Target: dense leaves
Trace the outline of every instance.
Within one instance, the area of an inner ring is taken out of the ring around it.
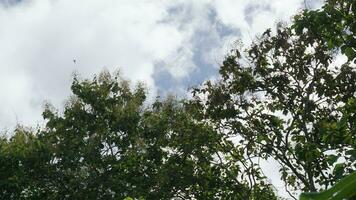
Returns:
[[[244,179],[242,169],[243,164],[239,159],[243,157],[237,152],[231,157],[232,143],[223,134],[216,131],[206,122],[197,120],[199,116],[194,106],[183,102],[178,102],[172,98],[162,101],[158,100],[151,105],[144,106],[146,90],[140,85],[131,90],[129,84],[118,77],[111,78],[110,74],[104,72],[92,80],[82,81],[75,77],[72,87],[74,95],[67,103],[62,114],[56,111],[48,105],[43,114],[48,124],[37,134],[18,130],[10,140],[4,138],[1,143],[0,161],[3,165],[1,172],[2,179],[0,193],[1,199],[121,199],[128,197],[141,199],[275,199],[274,193],[267,184],[262,181],[253,183]]]
[[[301,200],[342,200],[347,199],[349,200],[356,199],[356,189],[355,191],[356,185],[356,173],[352,173],[346,177],[339,181],[339,182],[329,189],[325,191],[318,193],[305,193],[301,194],[300,199]]]
[[[287,190],[300,190],[307,192],[326,191],[321,193],[305,194],[302,198],[338,196],[344,198],[353,195],[353,186],[344,186],[345,180],[354,180],[354,175],[341,179],[356,170],[356,123],[355,2],[351,0],[327,0],[320,10],[306,10],[296,16],[292,26],[279,25],[275,31],[269,29],[259,37],[247,48],[232,49],[220,66],[220,79],[209,81],[193,90],[193,99],[179,101],[170,97],[164,100],[146,101],[146,89],[140,84],[134,87],[117,75],[113,77],[105,71],[91,80],[82,80],[75,77],[71,88],[73,93],[62,111],[58,111],[49,104],[42,113],[47,125],[36,129],[28,129],[19,126],[10,136],[2,136],[0,140],[0,199],[197,199],[256,199],[276,199],[275,193],[265,178],[260,168],[260,160],[275,160],[280,164],[279,171]]]
[[[355,16],[356,10],[356,2],[353,0],[327,0],[325,4],[322,9],[316,10],[306,10],[299,15],[295,15],[295,22],[293,27],[298,35],[306,33],[312,38],[317,39],[326,43],[329,49],[340,49],[342,53],[346,55],[350,61],[356,58],[356,20]]]
[[[47,191],[50,190],[53,182],[50,176],[48,164],[50,163],[51,157],[49,151],[38,139],[31,131],[21,127],[18,127],[9,141],[6,137],[1,137],[0,146],[0,199],[39,199],[43,197],[42,194]],[[31,198],[27,197],[31,196]]]
[[[290,28],[280,24],[273,35],[269,29],[262,35],[247,49],[233,49],[221,65],[220,72],[221,78],[214,83],[208,82],[201,87],[194,90],[194,102],[202,106],[202,113],[217,126],[226,131],[232,137],[240,138],[235,144],[235,148],[245,147],[245,155],[249,157],[272,158],[281,164],[280,170],[281,178],[286,184],[288,189],[301,189],[305,191],[315,191],[328,188],[338,180],[355,169],[356,165],[354,156],[356,143],[355,120],[356,69],[353,62],[354,57],[350,50],[355,51],[354,40],[354,1],[328,1],[321,11],[306,11],[296,18],[295,24]],[[348,56],[346,61],[342,63],[337,59],[344,55]],[[339,18],[334,18],[333,12],[341,12]],[[340,30],[340,35],[334,32]]]

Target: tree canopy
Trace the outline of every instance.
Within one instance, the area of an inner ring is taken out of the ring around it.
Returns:
[[[355,47],[354,41],[355,21],[354,13],[355,1],[334,1],[330,0],[323,6],[322,10],[312,11],[304,11],[301,15],[297,15],[292,26],[279,25],[273,35],[270,29],[257,38],[251,46],[246,49],[242,48],[232,49],[220,67],[220,79],[213,83],[209,81],[202,86],[194,90],[195,103],[200,105],[204,116],[232,136],[237,136],[241,138],[235,144],[235,148],[245,147],[245,153],[246,157],[273,158],[281,165],[280,172],[282,180],[286,183],[287,189],[300,189],[304,191],[315,191],[325,189],[355,169],[355,146],[356,142],[355,121],[355,108],[356,76],[354,51]],[[343,55],[347,57],[346,61],[342,64],[338,63],[337,58]]]
[[[285,184],[287,192],[294,198],[292,191],[315,192],[325,191],[318,194],[312,192],[301,196],[305,199],[332,197],[335,192],[346,197],[353,195],[352,186],[356,164],[356,115],[356,75],[355,2],[351,0],[327,0],[320,10],[306,10],[295,16],[292,25],[279,24],[276,29],[269,29],[255,39],[250,46],[233,48],[221,64],[218,79],[206,82],[194,88],[191,99],[178,99],[171,97],[147,101],[147,92],[143,84],[133,86],[119,76],[104,71],[91,79],[81,79],[75,76],[71,88],[73,94],[61,111],[48,104],[42,113],[46,123],[43,127],[29,128],[18,126],[10,136],[3,135],[0,139],[0,199],[183,199],[233,199],[270,200],[277,199],[276,189],[268,181],[261,169],[260,161],[273,159],[280,164],[279,169],[281,179]]]
[[[92,80],[80,80],[75,77],[72,87],[73,94],[62,113],[48,105],[43,114],[47,122],[46,127],[35,134],[23,128],[18,128],[10,140],[3,138],[0,148],[2,165],[1,178],[2,182],[0,195],[2,199],[123,199],[128,196],[140,199],[275,199],[274,193],[268,184],[261,182],[253,184],[242,177],[241,163],[230,157],[233,145],[223,134],[216,131],[206,122],[197,120],[194,108],[186,103],[170,98],[163,101],[158,100],[151,105],[144,106],[146,95],[145,89],[139,84],[135,89],[130,89],[128,82],[123,80],[118,76],[111,77],[109,73],[104,72]]]

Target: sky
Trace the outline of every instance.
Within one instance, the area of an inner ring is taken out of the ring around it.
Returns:
[[[43,123],[41,114],[45,102],[49,102],[59,109],[63,106],[70,94],[70,87],[74,72],[85,78],[89,78],[105,69],[111,71],[120,70],[122,76],[136,83],[140,81],[145,83],[149,90],[149,97],[170,94],[182,96],[187,95],[187,89],[209,79],[215,79],[218,75],[219,64],[238,40],[247,45],[252,41],[256,34],[261,34],[268,28],[272,28],[280,21],[290,22],[292,16],[306,7],[316,8],[321,6],[322,0],[174,0],[7,0],[0,0],[0,130],[12,129],[17,124],[33,126]]]

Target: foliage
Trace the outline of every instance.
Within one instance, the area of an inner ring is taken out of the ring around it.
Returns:
[[[301,200],[338,200],[351,199],[355,199],[356,197],[356,189],[355,191],[356,185],[356,174],[355,172],[340,180],[339,182],[329,189],[325,191],[318,193],[305,193],[301,194],[300,199]]]
[[[21,127],[17,127],[13,135],[9,141],[6,137],[1,137],[0,146],[0,195],[1,199],[39,199],[43,197],[42,194],[51,188],[50,181],[51,183],[51,178],[49,175],[47,166],[51,159],[49,151],[38,139],[31,131]],[[27,197],[31,196],[31,198]]]
[[[281,164],[280,174],[288,189],[301,189],[305,191],[315,191],[328,188],[341,178],[354,170],[356,166],[355,157],[356,135],[355,128],[355,113],[356,73],[353,53],[345,49],[354,48],[354,12],[350,10],[355,8],[353,1],[327,1],[322,11],[306,11],[296,18],[295,24],[290,28],[279,24],[274,35],[270,29],[262,35],[247,49],[239,48],[233,49],[223,62],[220,68],[220,79],[214,82],[209,81],[193,91],[194,97],[193,103],[199,105],[206,120],[210,120],[221,130],[238,139],[235,144],[235,149],[242,149],[247,157],[273,158]],[[338,48],[342,48],[340,52],[348,57],[347,62],[340,64],[334,61],[339,54]],[[337,10],[341,12],[341,18],[335,18],[329,13]],[[322,20],[320,16],[326,17],[333,22]],[[343,30],[339,35],[333,32]]]
[[[341,52],[347,56],[349,60],[354,60],[356,57],[356,19],[355,15],[356,13],[356,2],[353,0],[327,0],[325,4],[322,9],[316,10],[305,10],[300,14],[295,16],[295,21],[293,27],[298,35],[302,35],[304,31],[310,38],[317,39],[325,43],[329,49],[341,49]]]
[[[261,181],[255,184],[246,181],[243,175],[240,161],[236,159],[242,157],[237,153],[230,157],[232,144],[223,134],[216,131],[206,122],[198,120],[195,107],[184,102],[179,102],[172,98],[161,101],[157,100],[152,105],[144,106],[146,92],[143,86],[139,85],[134,89],[130,89],[128,82],[123,80],[118,76],[112,77],[105,72],[91,80],[81,80],[75,78],[71,88],[74,94],[67,103],[62,114],[48,105],[43,114],[47,122],[46,126],[37,134],[21,132],[17,133],[9,140],[2,139],[0,156],[2,185],[0,192],[0,199],[123,199],[129,196],[136,199],[276,199],[269,185]]]
[[[164,100],[158,99],[151,104],[146,101],[146,91],[142,83],[134,87],[117,75],[113,77],[106,71],[90,80],[81,80],[75,76],[71,89],[73,93],[62,112],[57,111],[48,104],[42,114],[47,124],[42,128],[35,130],[18,127],[10,137],[0,137],[0,199],[187,199],[276,199],[274,192],[266,181],[259,165],[260,159],[273,159],[280,163],[280,174],[288,192],[292,189],[308,192],[325,191],[301,195],[304,199],[315,197],[323,199],[338,195],[342,198],[352,195],[354,186],[347,183],[355,181],[354,174],[341,179],[355,170],[356,164],[356,143],[355,114],[356,110],[355,29],[355,2],[351,0],[327,0],[321,10],[306,10],[296,16],[292,26],[279,25],[274,33],[269,29],[249,47],[233,49],[223,62],[220,71],[220,78],[214,82],[210,81],[193,90],[193,99],[179,101],[170,97]],[[335,60],[341,55],[346,56],[346,62],[341,64]]]

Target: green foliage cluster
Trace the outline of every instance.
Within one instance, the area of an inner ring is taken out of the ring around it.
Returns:
[[[10,139],[2,138],[0,148],[0,160],[1,164],[0,177],[0,199],[123,199],[128,196],[139,199],[276,199],[269,185],[262,182],[252,185],[242,177],[241,164],[235,161],[230,155],[234,151],[232,142],[222,134],[218,132],[206,122],[198,120],[196,108],[185,102],[179,102],[171,97],[163,101],[158,100],[151,105],[144,106],[146,95],[145,88],[139,85],[134,89],[130,89],[128,82],[123,80],[118,76],[112,78],[110,74],[104,72],[92,80],[80,80],[76,77],[72,85],[73,96],[66,105],[62,114],[47,105],[43,115],[47,122],[46,127],[35,134],[22,128],[18,128]],[[237,151],[234,156],[242,157]]]
[[[192,90],[193,98],[188,100],[178,100],[172,97],[147,103],[145,86],[139,84],[134,88],[119,76],[104,72],[90,80],[82,80],[75,77],[71,87],[73,95],[68,101],[63,111],[58,111],[48,104],[42,113],[47,125],[37,129],[30,129],[18,126],[10,137],[0,137],[0,199],[205,199],[270,200],[277,199],[275,192],[260,169],[260,160],[272,159],[280,163],[280,174],[288,192],[298,190],[305,192],[325,192],[302,194],[301,199],[327,199],[349,197],[353,195],[356,163],[356,123],[355,14],[355,2],[351,0],[327,0],[320,10],[307,10],[296,16],[292,26],[279,25],[275,31],[268,30],[255,40],[250,47],[233,49],[220,66],[220,78],[213,82],[209,81]],[[334,63],[338,55],[345,55],[347,59],[344,64]]]
[[[356,189],[355,191],[356,185],[356,174],[355,172],[340,180],[339,182],[329,189],[318,193],[305,193],[301,194],[300,199],[301,200],[342,200],[346,199],[348,200],[352,200],[356,199]]]
[[[356,7],[356,2],[352,0],[327,0],[324,6],[319,10],[306,10],[300,14],[295,16],[295,21],[293,27],[298,35],[301,35],[303,32],[310,36],[326,43],[326,44],[329,49],[340,49],[342,53],[346,55],[350,61],[356,58],[356,37],[355,39],[356,31],[356,23],[355,19]]]
[[[354,170],[356,166],[355,157],[356,138],[355,123],[356,80],[355,59],[355,1],[350,0],[328,0],[321,10],[311,11],[307,10],[296,16],[293,25],[289,27],[279,24],[275,32],[269,29],[256,39],[250,47],[233,49],[223,62],[220,68],[220,79],[213,82],[208,82],[193,91],[195,103],[202,107],[202,114],[215,125],[226,131],[229,136],[240,138],[234,144],[236,149],[243,149],[245,157],[250,158],[257,157],[267,159],[273,159],[280,163],[280,169],[281,179],[285,182],[287,191],[300,189],[309,192],[327,189],[340,179]],[[344,54],[347,58],[345,63],[336,63],[336,57]]]

